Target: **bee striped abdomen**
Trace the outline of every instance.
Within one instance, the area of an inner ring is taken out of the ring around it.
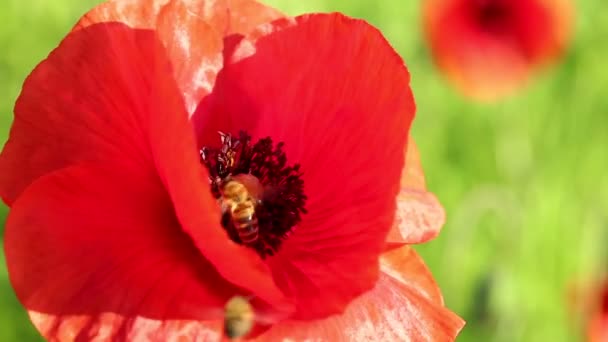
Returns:
[[[242,243],[248,245],[254,244],[258,239],[259,230],[257,218],[255,214],[256,206],[256,201],[243,184],[237,181],[228,181],[221,189],[223,205],[230,214],[232,225]]]
[[[256,241],[258,237],[258,223],[257,219],[255,215],[255,208],[252,201],[246,201],[238,204],[233,212],[233,222],[238,234],[240,238],[243,243],[248,244],[252,243]]]

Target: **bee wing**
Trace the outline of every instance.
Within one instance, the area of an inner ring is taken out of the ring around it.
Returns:
[[[226,142],[229,138],[229,134],[227,134],[221,131],[218,131],[218,133],[220,136],[220,140],[222,144]]]
[[[282,315],[267,313],[262,313],[256,312],[254,318],[257,323],[264,325],[270,325],[275,324],[287,318],[287,315]]]
[[[254,318],[257,323],[264,325],[270,325],[275,324],[288,318],[291,312],[288,307],[282,308],[277,308],[271,309],[267,307],[261,308],[256,309],[254,313],[255,313]],[[275,309],[284,310],[282,311],[278,311]]]
[[[252,307],[253,311],[253,317],[254,321],[262,325],[272,325],[288,318],[290,312],[282,311],[278,311],[276,307],[272,309],[266,306],[256,308]],[[199,317],[200,320],[224,321],[226,317],[226,307],[225,306],[208,306],[204,307],[194,306],[190,308],[192,313]],[[254,294],[249,296],[243,297],[251,304],[251,300],[255,300]],[[279,308],[279,310],[283,309]]]

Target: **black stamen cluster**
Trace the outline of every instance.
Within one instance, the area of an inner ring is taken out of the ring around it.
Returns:
[[[262,139],[252,145],[250,136],[244,132],[240,132],[238,139],[234,140],[230,134],[220,133],[222,144],[219,149],[203,148],[201,154],[203,164],[209,169],[211,189],[216,199],[221,197],[220,187],[225,179],[241,174],[250,174],[256,177],[261,183],[264,189],[262,197],[256,209],[259,229],[259,237],[255,244],[251,245],[262,256],[273,255],[278,249],[281,243],[301,220],[302,214],[306,213],[304,187],[299,163],[292,166],[287,166],[287,158],[283,149],[284,143],[274,145],[270,137]],[[222,222],[231,239],[237,243],[241,243],[234,229],[230,229],[229,221],[224,218]]]

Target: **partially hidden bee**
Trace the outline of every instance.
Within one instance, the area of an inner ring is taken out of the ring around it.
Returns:
[[[257,241],[259,233],[258,220],[256,216],[256,207],[260,202],[257,195],[261,192],[256,189],[260,187],[259,183],[255,177],[248,175],[237,175],[239,176],[229,178],[222,182],[220,187],[222,212],[229,214],[232,223],[242,243],[246,245],[251,245]]]
[[[224,310],[224,334],[230,339],[238,339],[248,334],[253,329],[255,318],[255,311],[247,298],[240,296],[233,296],[226,304]]]

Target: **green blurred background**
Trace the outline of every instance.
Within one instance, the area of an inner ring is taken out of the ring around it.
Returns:
[[[377,1],[270,0],[266,2],[290,14],[318,11],[338,11],[367,20],[379,28],[404,58],[412,74],[412,84],[418,107],[413,133],[419,145],[430,189],[437,194],[447,210],[448,219],[440,238],[418,247],[442,288],[448,306],[469,321],[458,341],[577,341],[583,338],[582,324],[575,316],[566,295],[570,286],[605,269],[608,256],[602,249],[608,241],[608,70],[605,63],[608,56],[608,3],[604,0],[578,0],[575,40],[561,64],[547,70],[516,96],[493,106],[470,103],[447,84],[432,64],[421,34],[418,1],[388,0]],[[3,0],[0,5],[0,140],[5,142],[12,119],[12,108],[25,77],[57,44],[79,17],[98,1],[84,0]],[[5,262],[0,260],[0,341],[40,341],[15,297],[9,283]],[[0,206],[0,219],[4,222],[7,209]]]

